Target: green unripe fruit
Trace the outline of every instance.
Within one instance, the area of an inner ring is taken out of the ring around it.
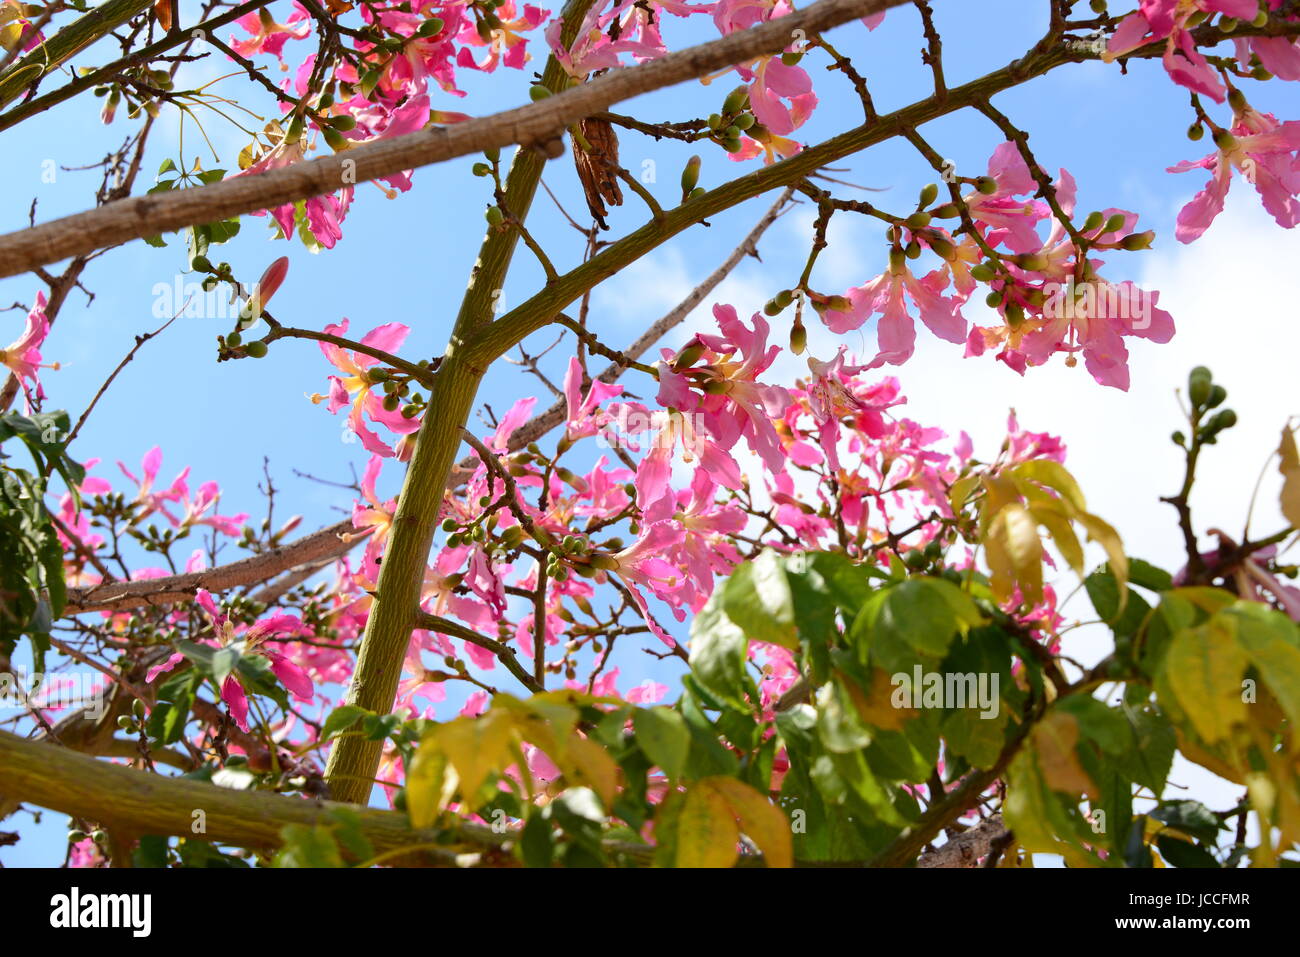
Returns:
[[[938,196],[939,188],[937,183],[930,183],[923,187],[920,193],[919,204],[922,208],[928,207],[935,202]]]
[[[347,148],[348,144],[348,140],[337,129],[327,126],[322,129],[322,134],[324,139],[331,149],[337,152]]]
[[[732,91],[725,99],[722,109],[723,114],[728,115],[740,114],[748,105],[748,90],[747,86],[739,86]]]
[[[246,355],[255,358],[261,358],[266,356],[268,352],[268,347],[266,343],[260,340],[256,340],[247,344],[244,348]]]
[[[700,155],[693,155],[687,162],[681,176],[681,186],[684,196],[688,196],[697,185],[702,162]]]
[[[1236,138],[1226,129],[1216,130],[1213,137],[1214,144],[1222,151],[1228,152],[1236,148],[1237,144]]]
[[[796,355],[800,355],[805,351],[807,343],[807,331],[805,326],[800,322],[796,322],[792,327],[790,337],[790,351]]]
[[[240,345],[242,341],[242,336],[237,330],[226,335],[225,340],[227,346],[232,348]]]
[[[1234,410],[1230,409],[1224,409],[1216,414],[1210,421],[1209,428],[1215,432],[1234,427],[1237,423],[1237,416]]]

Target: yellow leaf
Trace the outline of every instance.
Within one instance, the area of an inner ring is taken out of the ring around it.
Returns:
[[[676,864],[680,867],[695,868],[729,868],[736,859],[739,830],[729,804],[718,790],[701,781],[688,790],[677,824]]]
[[[1167,680],[1189,722],[1201,738],[1210,745],[1230,740],[1234,727],[1246,722],[1248,706],[1243,699],[1242,677],[1249,664],[1248,653],[1238,644],[1232,624],[1221,617],[1207,621],[1204,625],[1178,632],[1169,645],[1163,666]]]
[[[408,815],[413,828],[428,828],[450,802],[455,786],[454,772],[449,781],[446,755],[439,748],[431,735],[422,742],[407,772],[405,787]]]
[[[556,763],[564,773],[569,786],[585,785],[595,791],[608,811],[612,806],[617,792],[619,769],[614,760],[597,742],[583,737],[575,732],[570,736],[567,749],[562,759],[556,759]]]
[[[512,717],[509,712],[493,709],[476,718],[460,718],[436,728],[431,734],[457,775],[462,801],[469,803],[473,801],[479,789],[490,774],[500,771],[511,759],[511,746],[514,727]]]
[[[1034,459],[1017,465],[1010,471],[1014,476],[1030,479],[1059,493],[1066,502],[1075,509],[1081,512],[1086,511],[1086,501],[1075,479],[1065,467],[1059,463],[1048,459]]]
[[[1076,519],[1086,530],[1090,540],[1101,544],[1106,553],[1111,573],[1115,578],[1119,586],[1120,596],[1120,610],[1122,611],[1127,598],[1128,576],[1129,563],[1123,548],[1122,540],[1114,528],[1099,517],[1083,511]]]
[[[949,491],[949,500],[951,508],[954,514],[959,514],[979,481],[979,477],[976,473],[959,479],[952,484]]]
[[[995,516],[988,530],[985,542],[987,558],[992,574],[992,588],[999,601],[1005,601],[1011,597],[1014,585],[1019,584],[1023,600],[1030,605],[1037,605],[1042,599],[1042,546],[1034,519],[1024,506],[1014,502],[1006,505]]]
[[[851,699],[863,721],[871,727],[886,730],[902,730],[908,722],[917,716],[916,709],[895,707],[892,699],[894,687],[891,677],[883,668],[872,668],[870,676],[870,687],[864,691],[857,681],[845,680],[841,683],[848,691]]]
[[[1283,514],[1292,527],[1300,528],[1300,457],[1293,432],[1284,427],[1279,452],[1281,459],[1279,470],[1284,479],[1280,503]]]
[[[1032,731],[1032,742],[1037,754],[1039,767],[1046,783],[1054,790],[1072,795],[1085,794],[1094,799],[1101,797],[1095,784],[1080,766],[1076,749],[1079,733],[1077,721],[1073,716],[1053,709]]]
[[[1067,517],[1058,509],[1044,503],[1031,505],[1030,512],[1034,519],[1046,528],[1058,550],[1074,572],[1082,576],[1084,569],[1084,553],[1077,537]]]
[[[793,867],[793,845],[791,825],[784,813],[760,793],[745,783],[733,778],[717,776],[704,779],[697,786],[706,785],[715,789],[723,796],[740,823],[741,829],[763,853],[769,867]]]

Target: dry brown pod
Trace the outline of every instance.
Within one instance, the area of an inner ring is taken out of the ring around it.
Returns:
[[[623,196],[618,180],[619,162],[617,137],[611,123],[597,118],[587,118],[578,122],[580,137],[572,137],[572,147],[576,169],[584,190],[590,211],[602,230],[608,228],[605,219],[607,206],[622,206]],[[591,149],[584,148],[583,139]]]

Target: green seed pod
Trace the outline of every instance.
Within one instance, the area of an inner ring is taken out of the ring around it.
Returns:
[[[253,358],[261,358],[266,356],[268,352],[268,347],[266,343],[259,340],[255,340],[244,346],[244,350],[247,355]]]
[[[323,137],[329,147],[336,152],[338,152],[348,148],[350,142],[338,130],[329,126],[325,126],[322,130]]]
[[[796,355],[801,355],[805,351],[807,343],[807,331],[805,326],[800,322],[796,321],[792,327],[790,335],[790,351]]]
[[[1234,410],[1230,409],[1225,409],[1218,412],[1211,420],[1208,426],[1216,432],[1233,427],[1237,424],[1237,416]]]
[[[1128,251],[1135,251],[1149,249],[1151,246],[1155,236],[1154,231],[1144,231],[1146,232],[1132,234],[1123,238],[1120,242],[1121,248]]]
[[[722,110],[723,115],[735,115],[747,108],[749,99],[747,86],[738,86],[725,98]]]
[[[1198,367],[1190,373],[1188,383],[1188,390],[1189,398],[1195,406],[1203,406],[1208,402],[1212,389],[1212,380],[1210,371],[1204,367]]]
[[[919,207],[926,208],[935,202],[938,196],[939,188],[938,184],[934,183],[929,183],[921,189],[919,200]]]
[[[1126,222],[1126,218],[1123,214],[1115,213],[1108,218],[1103,226],[1102,233],[1107,234],[1116,232],[1125,227]]]
[[[702,163],[700,155],[693,155],[686,163],[681,176],[681,185],[683,197],[688,197],[697,184]]]

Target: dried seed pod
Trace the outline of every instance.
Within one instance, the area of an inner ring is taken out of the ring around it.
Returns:
[[[618,180],[619,161],[617,137],[612,126],[606,120],[587,118],[579,121],[579,132],[591,149],[585,149],[578,136],[573,138],[573,151],[576,169],[585,193],[590,211],[602,230],[608,228],[605,219],[607,206],[622,206],[623,196]]]

